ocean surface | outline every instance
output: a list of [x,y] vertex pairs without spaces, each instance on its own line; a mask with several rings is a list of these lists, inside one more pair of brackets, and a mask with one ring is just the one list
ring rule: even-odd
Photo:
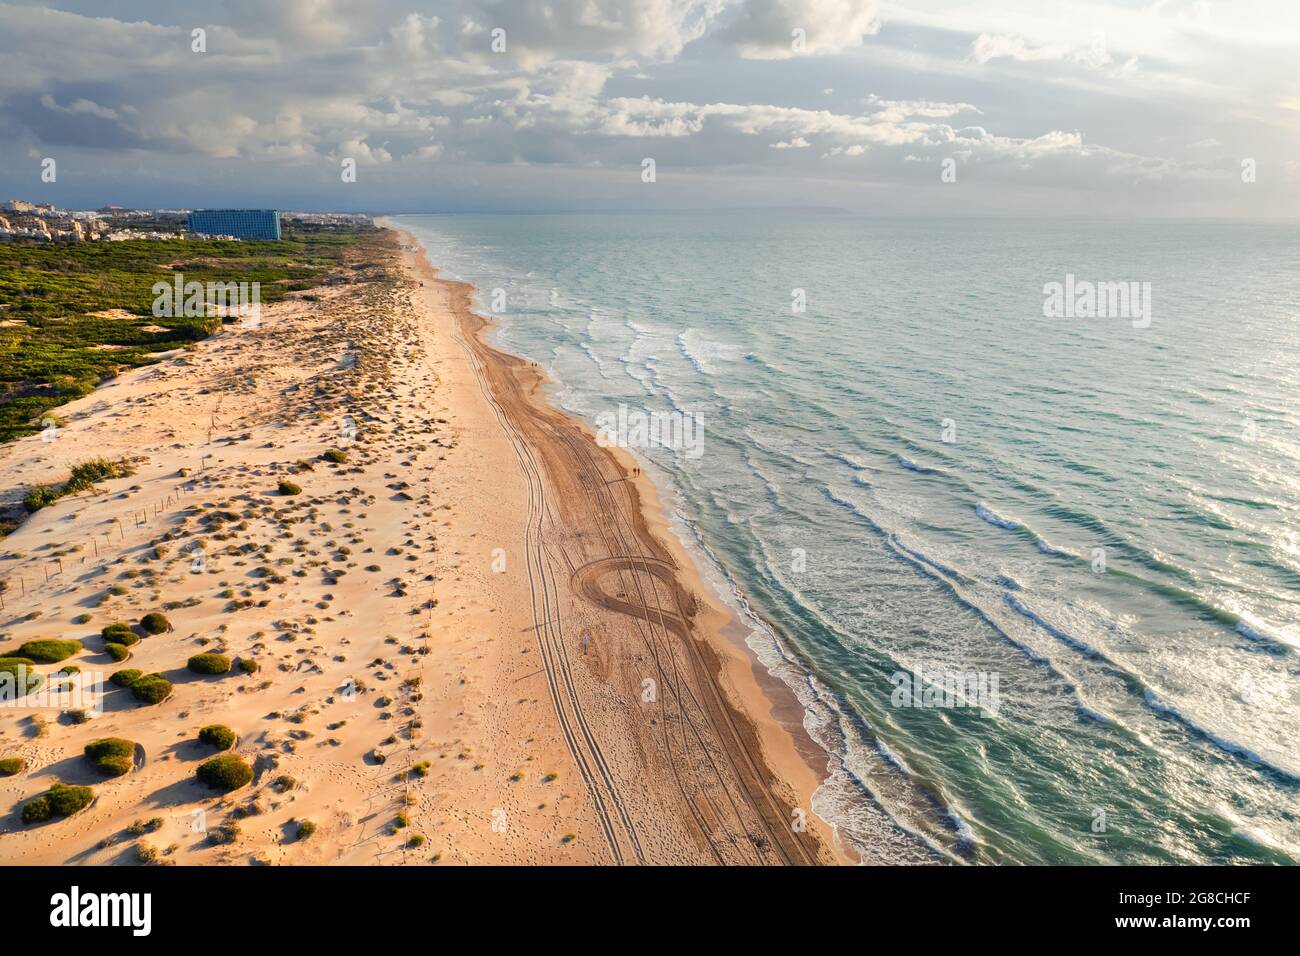
[[[401,216],[443,274],[476,284],[479,310],[496,318],[498,345],[548,366],[557,383],[553,400],[596,425],[619,410],[690,414],[703,428],[699,446],[638,449],[710,578],[751,626],[750,647],[804,701],[808,731],[827,749],[827,779],[812,807],[873,861],[1009,863],[1296,863],[1300,852],[1300,227],[1278,225],[900,221],[789,213]],[[1089,317],[1085,301],[1062,317],[1045,317],[1046,285],[1085,282],[1150,282],[1149,312]]]

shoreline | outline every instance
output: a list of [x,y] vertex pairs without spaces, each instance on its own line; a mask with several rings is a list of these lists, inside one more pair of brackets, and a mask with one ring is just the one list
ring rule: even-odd
[[600,447],[587,423],[552,404],[546,392],[552,382],[539,366],[497,348],[486,340],[495,324],[472,309],[473,286],[441,277],[417,237],[394,222],[377,219],[376,224],[394,231],[402,244],[405,265],[411,273],[451,290],[460,345],[484,364],[492,363],[528,381],[524,393],[540,414],[562,416],[573,430],[581,434],[594,454],[606,456],[622,472],[619,481],[632,488],[628,507],[634,511],[642,530],[667,552],[684,588],[699,601],[700,609],[689,640],[700,641],[708,650],[708,669],[716,676],[733,721],[750,725],[741,733],[752,735],[764,771],[795,794],[795,805],[805,811],[809,831],[815,833],[830,858],[821,862],[858,863],[857,855],[836,836],[833,826],[812,812],[813,795],[824,782],[827,754],[808,734],[803,724],[805,709],[789,687],[765,667],[747,643],[750,629],[699,571],[697,559],[675,529],[660,490],[630,450]]

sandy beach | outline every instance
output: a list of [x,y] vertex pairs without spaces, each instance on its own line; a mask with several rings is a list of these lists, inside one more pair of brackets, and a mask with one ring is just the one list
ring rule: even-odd
[[[488,322],[470,310],[471,287],[440,280],[409,235],[388,230],[321,287],[265,309],[255,328],[231,325],[187,351],[122,375],[61,410],[58,434],[18,440],[0,450],[0,492],[13,498],[33,483],[65,480],[73,465],[96,456],[127,461],[134,472],[40,510],[4,541],[0,657],[41,636],[82,640],[85,648],[63,663],[37,666],[47,676],[68,664],[106,675],[124,667],[165,675],[175,686],[169,699],[149,706],[107,682],[102,713],[81,724],[56,711],[0,709],[0,758],[21,757],[26,769],[0,781],[0,864],[132,863],[143,857],[181,864],[821,864],[853,862],[810,807],[817,754],[800,730],[798,708],[756,670],[739,628],[668,528],[655,489],[627,452],[599,447],[589,429],[546,402],[542,370],[487,343]],[[210,792],[194,773],[215,752],[195,735],[214,722],[238,734],[233,750],[254,769],[253,782],[226,794]],[[95,803],[69,819],[25,826],[19,808],[56,781],[94,786]],[[172,629],[132,644],[130,661],[115,664],[104,651],[101,627],[163,612]],[[141,754],[130,774],[105,780],[81,753],[87,742],[111,736],[135,741]],[[256,662],[256,671],[204,676],[188,671],[187,658],[207,651]]]

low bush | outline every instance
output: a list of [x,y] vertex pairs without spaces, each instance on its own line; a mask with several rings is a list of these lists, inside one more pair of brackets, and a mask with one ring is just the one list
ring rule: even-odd
[[36,662],[50,664],[59,662],[82,650],[82,642],[75,640],[47,639],[37,639],[24,643],[18,650],[18,656],[24,657]]
[[237,665],[240,671],[246,674],[251,674],[256,673],[259,669],[259,665],[257,661],[249,658],[242,658],[238,660]]
[[173,692],[173,685],[163,675],[154,673],[138,678],[129,685],[132,693],[138,700],[150,704],[156,704],[166,699]]
[[211,725],[201,728],[198,734],[198,739],[202,742],[215,747],[220,750],[228,750],[233,746],[237,738],[235,733],[229,728],[223,725]]
[[232,754],[224,754],[207,761],[198,767],[197,774],[199,780],[211,788],[226,791],[234,790],[251,782],[253,775],[251,767],[239,756]]
[[140,622],[140,626],[148,635],[156,635],[169,631],[171,627],[170,623],[164,615],[158,612],[151,612],[143,617]]
[[26,765],[24,759],[20,757],[0,759],[0,776],[13,776],[23,771]]
[[213,653],[204,653],[190,657],[186,665],[190,671],[197,674],[210,675],[227,673],[231,668],[231,660],[224,655]]
[[95,481],[105,480],[129,475],[132,471],[123,463],[110,461],[102,457],[85,461],[73,467],[69,481],[64,486],[63,494],[74,493],[92,488]]
[[64,496],[94,489],[94,481],[110,478],[122,477],[131,473],[130,468],[124,462],[112,462],[101,458],[85,461],[73,467],[69,480],[61,485],[39,485],[29,488],[23,500],[24,507],[29,513],[33,513],[55,502]]
[[26,658],[10,657],[0,657],[0,687],[6,695],[11,693],[16,697],[25,696],[40,688],[44,682],[44,677],[34,670],[32,661]]
[[287,480],[281,480],[278,484],[278,490],[281,495],[288,496],[298,495],[302,492],[302,488],[295,483]]
[[225,822],[208,831],[207,842],[214,845],[225,845],[234,843],[238,838],[241,832],[238,824],[234,822]]
[[130,653],[128,648],[122,644],[109,642],[105,646],[105,651],[115,663],[124,661],[129,657]]
[[120,687],[128,687],[143,675],[142,671],[135,669],[124,669],[113,673],[109,678],[112,683]]
[[56,815],[64,817],[69,816],[88,806],[93,801],[93,792],[90,787],[66,785],[61,783],[54,783],[47,793],[37,797],[25,804],[21,813],[22,821],[28,824],[45,821]]
[[133,770],[135,743],[123,738],[106,738],[88,743],[84,749],[86,757],[90,759],[99,771],[107,776],[121,776]]
[[324,460],[338,464],[346,463],[349,459],[348,454],[340,449],[332,448],[324,452],[320,457]]
[[23,499],[24,508],[30,513],[34,513],[54,503],[61,495],[60,489],[56,486],[50,485],[38,485],[30,488],[25,495]]
[[310,837],[316,832],[317,826],[312,820],[303,820],[298,822],[296,837],[299,840],[304,840]]
[[31,800],[22,807],[21,819],[24,824],[31,824],[48,820],[53,814],[50,800],[45,794]]

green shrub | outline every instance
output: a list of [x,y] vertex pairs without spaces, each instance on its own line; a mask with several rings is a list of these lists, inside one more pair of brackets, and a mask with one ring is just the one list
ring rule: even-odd
[[173,686],[164,676],[155,673],[143,676],[137,679],[129,685],[132,693],[138,700],[150,704],[156,704],[166,699],[173,692]]
[[102,457],[85,461],[73,467],[70,478],[64,487],[63,493],[68,494],[92,488],[95,481],[127,476],[131,470],[123,463],[110,461]]
[[298,823],[296,834],[297,840],[304,840],[310,837],[316,832],[317,826],[312,820],[303,820]]
[[52,485],[38,485],[30,488],[23,498],[23,504],[28,513],[34,513],[58,500],[61,495],[60,489]]
[[231,668],[231,660],[224,655],[213,653],[205,653],[193,656],[187,662],[188,669],[193,673],[207,675],[222,674],[228,672]]
[[240,658],[237,664],[240,671],[246,674],[251,674],[256,673],[259,669],[259,665],[257,661],[249,658]]
[[133,770],[135,745],[132,741],[121,738],[105,738],[87,744],[84,749],[86,757],[91,760],[99,771],[107,776],[121,776]]
[[106,776],[113,777],[123,776],[131,772],[134,767],[133,759],[129,757],[105,757],[96,761],[95,765],[100,772]]
[[148,635],[156,635],[169,631],[171,627],[170,623],[164,615],[158,612],[151,612],[143,617],[140,622],[140,626]]
[[290,496],[301,494],[302,489],[299,485],[287,480],[281,480],[278,484],[278,490],[281,495]]
[[46,821],[55,815],[66,817],[73,814],[89,805],[93,799],[93,792],[90,787],[66,785],[61,783],[54,783],[46,794],[37,797],[25,804],[21,813],[21,820],[27,824]]
[[324,452],[320,457],[324,460],[338,464],[346,463],[349,459],[348,454],[340,449],[332,448]]
[[44,677],[33,669],[32,661],[26,658],[10,657],[1,657],[0,662],[0,686],[6,694],[12,693],[16,696],[25,696],[40,688],[44,682]]
[[232,754],[224,754],[207,761],[198,767],[197,774],[199,780],[211,788],[226,791],[230,791],[246,785],[252,780],[253,774],[251,767],[239,756]]
[[416,848],[421,846],[426,842],[426,838],[420,834],[412,834],[408,840],[407,847]]
[[13,776],[21,772],[25,769],[25,760],[19,757],[8,758],[0,759],[0,776]]
[[114,662],[121,662],[127,659],[130,654],[129,650],[126,646],[116,643],[107,643],[105,646],[105,652],[111,657]]
[[87,461],[73,467],[69,480],[62,485],[39,485],[29,488],[23,500],[24,507],[29,513],[33,513],[53,503],[62,497],[82,491],[93,489],[95,481],[108,478],[121,477],[131,473],[129,468],[123,463],[115,463],[101,458]]
[[68,785],[57,783],[52,785],[48,793],[53,811],[62,816],[68,816],[88,806],[93,801],[93,792],[90,787]]
[[229,728],[223,725],[211,725],[201,728],[198,734],[198,739],[202,742],[215,747],[220,750],[228,750],[233,746],[237,738],[235,733]]
[[114,684],[120,687],[128,687],[142,676],[142,671],[135,669],[123,669],[112,674],[109,679]]
[[52,816],[53,812],[49,796],[41,795],[31,800],[23,806],[21,813],[21,819],[24,824],[29,824],[46,821]]
[[128,645],[133,644],[140,639],[130,625],[124,622],[115,622],[103,628],[100,633],[103,640],[107,642],[113,642]]
[[75,640],[45,639],[37,639],[24,643],[18,650],[18,655],[39,663],[57,663],[82,650],[82,642]]

